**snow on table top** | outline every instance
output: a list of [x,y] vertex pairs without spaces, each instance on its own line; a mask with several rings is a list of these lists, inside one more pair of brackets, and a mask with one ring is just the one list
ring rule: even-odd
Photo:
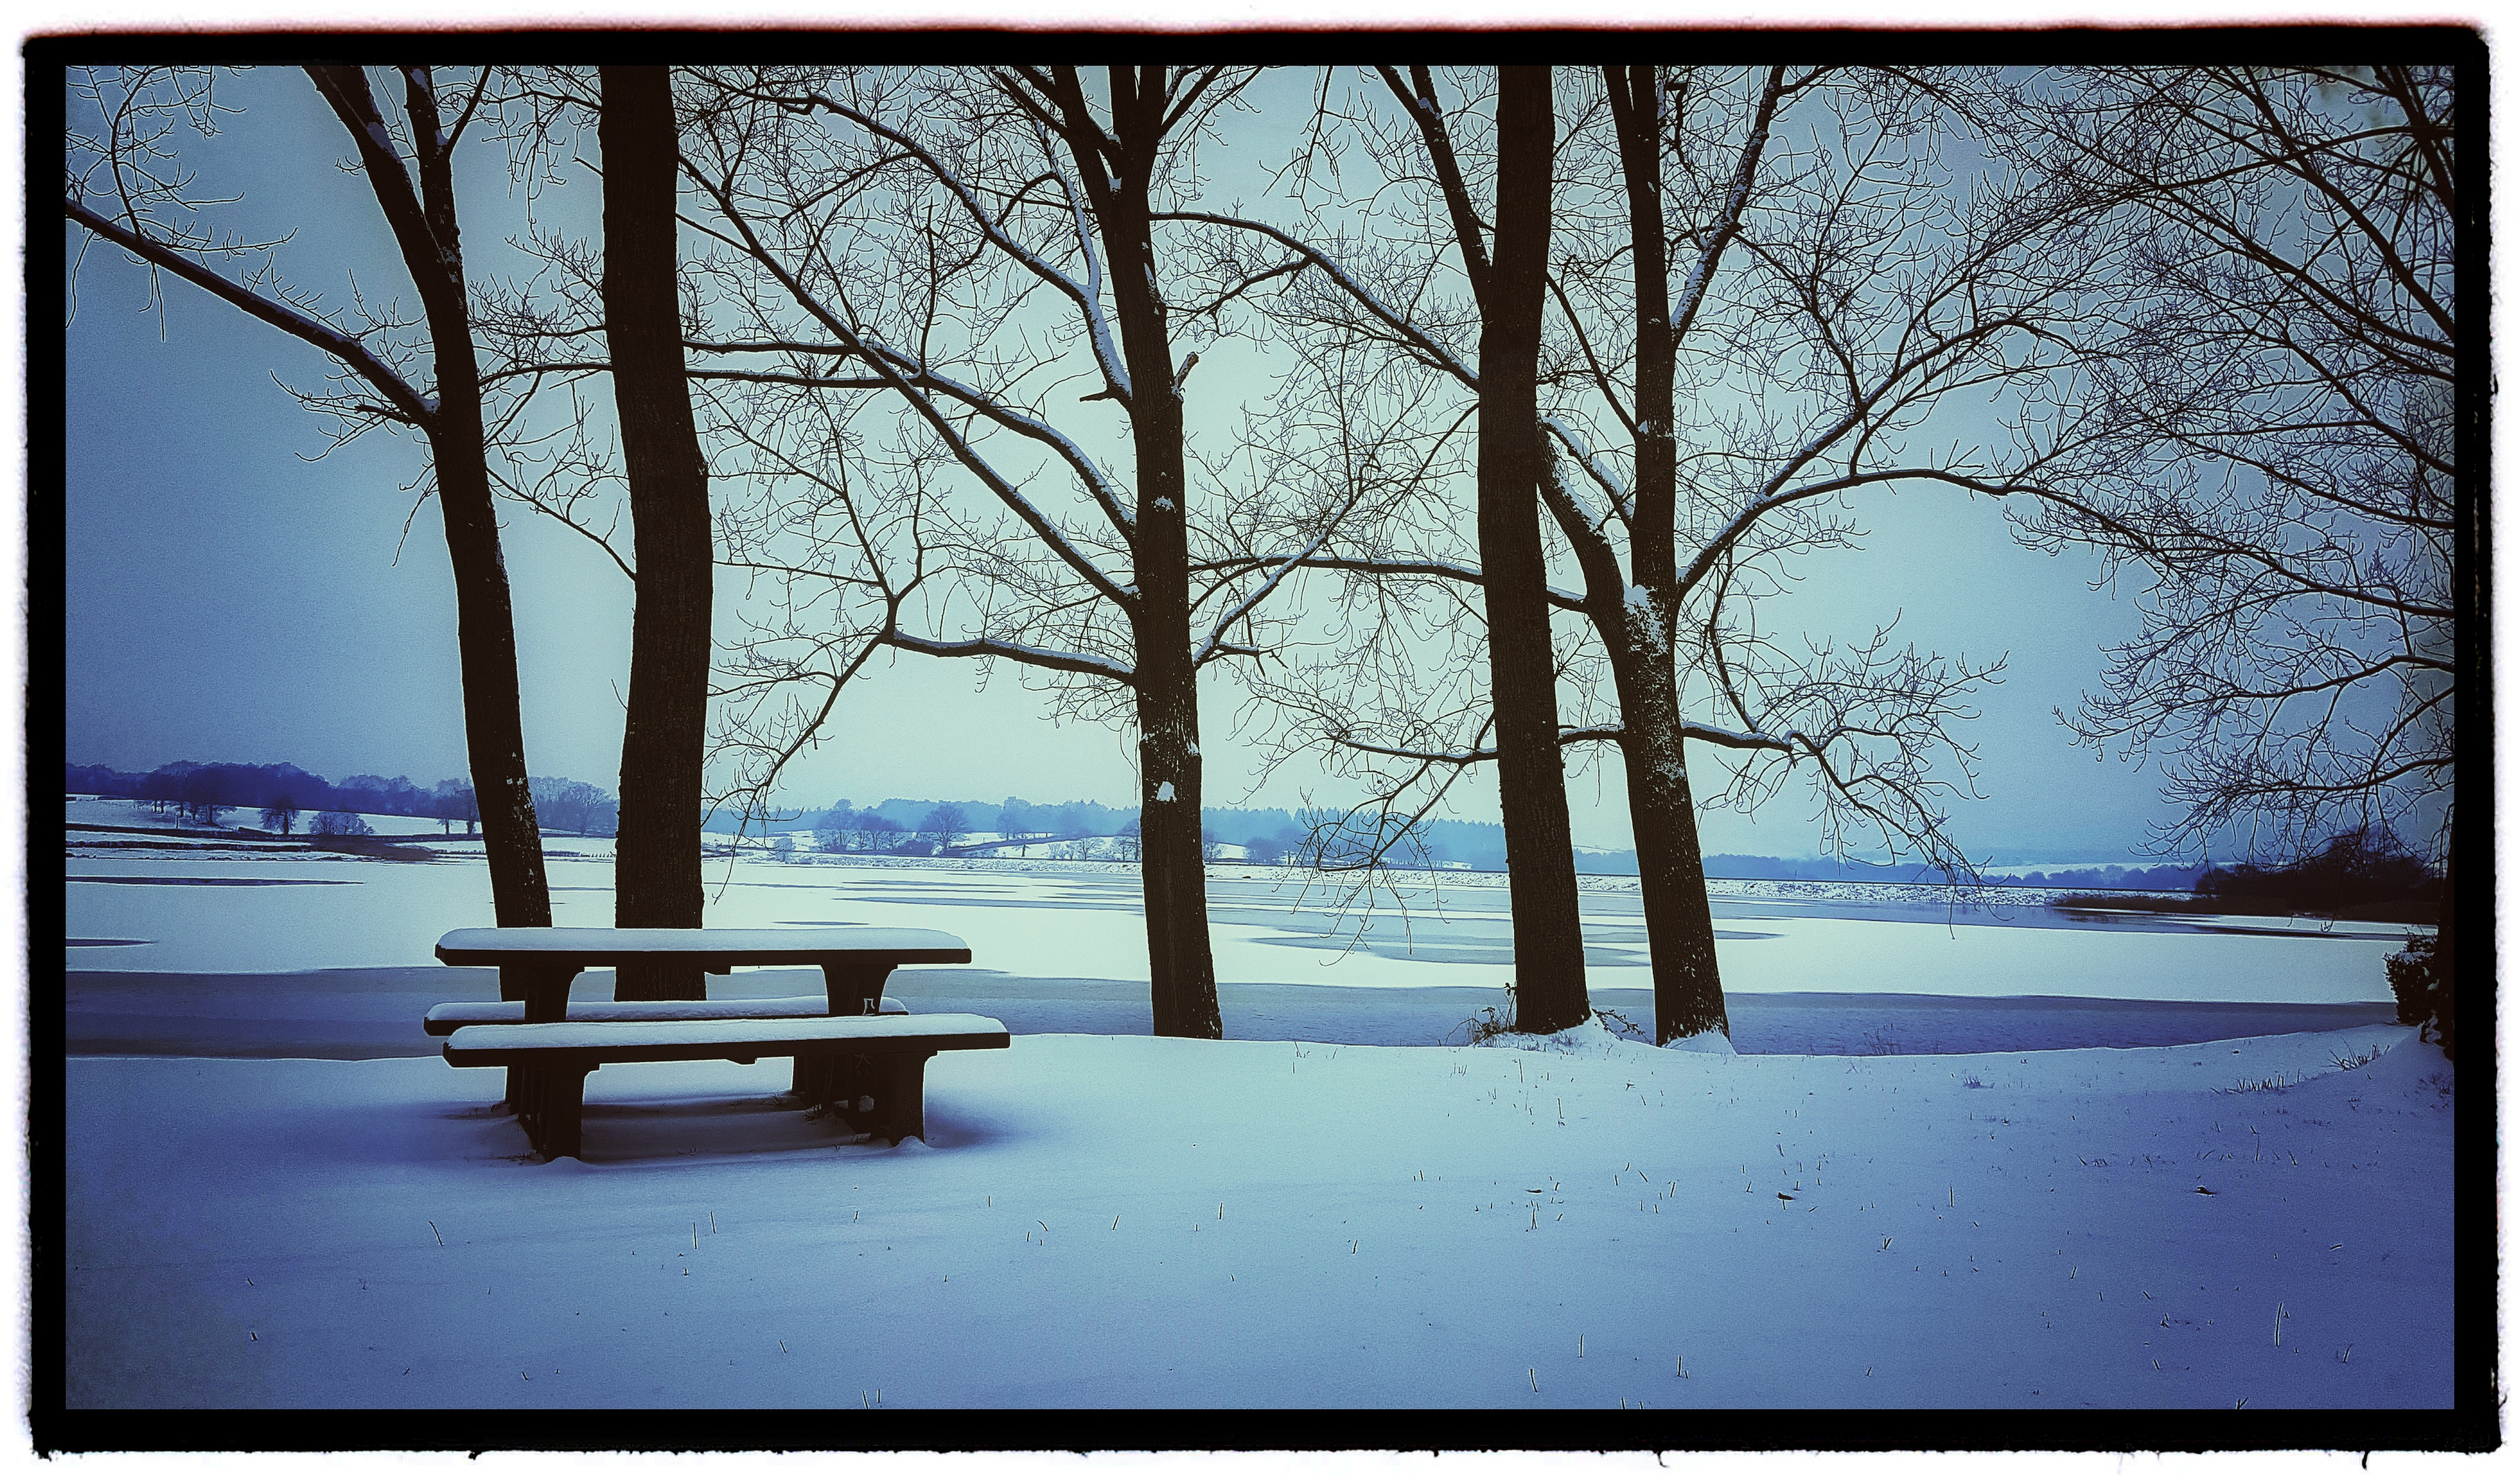
[[750,961],[806,961],[832,956],[862,956],[873,961],[966,962],[971,960],[970,950],[959,936],[925,927],[849,927],[769,928],[601,928],[589,927],[462,928],[447,932],[435,947],[440,961],[455,964],[488,963],[507,959],[552,956],[586,961],[608,961],[664,955]]
[[616,1047],[634,1049],[669,1046],[695,1038],[695,1026],[708,1026],[707,1035],[724,1035],[727,1040],[765,1045],[841,1039],[870,1041],[920,1038],[1007,1037],[1009,1032],[1000,1020],[975,1014],[949,1013],[921,1015],[825,1016],[808,1018],[600,1022],[571,1021],[520,1024],[481,1024],[462,1026],[447,1037],[446,1050],[458,1053],[526,1050],[599,1050]]

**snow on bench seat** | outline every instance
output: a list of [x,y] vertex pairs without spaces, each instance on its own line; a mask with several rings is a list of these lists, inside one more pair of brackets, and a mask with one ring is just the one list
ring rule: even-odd
[[728,1049],[752,1057],[792,1053],[791,1046],[819,1052],[847,1052],[849,1049],[888,1050],[929,1045],[936,1049],[1006,1049],[1010,1033],[1000,1020],[974,1014],[902,1014],[736,1020],[711,1019],[628,1022],[568,1022],[462,1026],[449,1037],[443,1052],[452,1064],[463,1065],[509,1064],[521,1054],[586,1052],[612,1061],[734,1058]]
[[[826,996],[794,996],[765,999],[630,1002],[612,1001],[571,1001],[564,1019],[570,1022],[630,1022],[711,1019],[763,1019],[828,1017],[829,1009]],[[465,1026],[523,1024],[526,1006],[522,1001],[443,1003],[428,1008],[423,1025],[428,1035],[444,1037]],[[880,1001],[879,1012],[885,1016],[910,1012],[899,1000],[887,997]]]
[[893,1141],[923,1134],[923,1071],[926,1060],[942,1050],[1007,1049],[1011,1036],[1000,1020],[972,1014],[911,1015],[905,1013],[803,1018],[581,1021],[464,1025],[449,1036],[442,1052],[451,1065],[510,1067],[510,1103],[532,1143],[548,1159],[579,1156],[585,1077],[606,1063],[724,1058],[748,1063],[763,1056],[795,1055],[799,1095],[830,1107],[850,1126]]

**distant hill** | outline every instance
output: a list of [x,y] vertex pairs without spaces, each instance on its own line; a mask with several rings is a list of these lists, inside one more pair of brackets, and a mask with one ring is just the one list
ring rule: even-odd
[[[458,780],[424,788],[405,779],[358,775],[336,783],[286,763],[263,766],[179,762],[146,774],[130,774],[100,766],[67,765],[66,790],[136,798],[174,798],[187,777],[198,775],[222,806],[257,809],[285,791],[307,813],[333,808],[354,813],[433,816]],[[1008,810],[1025,832],[1062,838],[1134,833],[1138,812],[1092,801],[1032,801],[1010,795],[1000,799],[887,798],[875,805],[787,809],[744,827],[750,833],[818,828],[840,814],[873,815],[908,834],[920,830],[932,811],[945,804],[961,809],[971,832],[1008,833]],[[1941,881],[1942,873],[1922,864],[1715,853],[1705,857],[1705,872],[1712,878],[1835,881]],[[2030,885],[2091,889],[2189,890],[2204,872],[2203,866],[2163,865],[2144,869],[2108,865],[2037,871],[1991,867],[1989,878]],[[1438,866],[1501,872],[1507,868],[1504,828],[1495,823],[1433,818],[1416,828],[1424,859]],[[1231,845],[1294,848],[1309,830],[1304,817],[1291,809],[1209,807],[1201,819],[1211,838]],[[1583,847],[1574,858],[1579,874],[1635,875],[1640,870],[1634,850]],[[740,827],[738,816],[721,812],[706,817],[703,831],[731,835]],[[589,832],[608,833],[608,796],[597,792]],[[1405,847],[1393,857],[1395,864],[1414,864],[1419,858]],[[548,782],[536,779],[538,803]]]

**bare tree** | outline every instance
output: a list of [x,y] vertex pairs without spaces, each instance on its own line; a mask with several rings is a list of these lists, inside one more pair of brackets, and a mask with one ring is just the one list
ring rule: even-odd
[[[1697,803],[1761,804],[1797,769],[1810,775],[1829,843],[1913,848],[1952,873],[1970,873],[1940,801],[1968,788],[1972,752],[1955,738],[1971,686],[1995,670],[1893,647],[1887,632],[1795,648],[1759,618],[1796,554],[1848,544],[1853,525],[1834,510],[1863,490],[1934,485],[1981,495],[2046,494],[2063,424],[1998,449],[1930,439],[1933,407],[1957,388],[2023,404],[2048,382],[2058,355],[2041,347],[2056,317],[2076,311],[2081,257],[2054,201],[2031,192],[1966,188],[1934,167],[1939,89],[1874,73],[1767,67],[1746,73],[1616,71],[1567,90],[1575,119],[1562,152],[1554,330],[1541,379],[1551,451],[1535,477],[1579,588],[1550,590],[1550,604],[1584,616],[1593,653],[1561,641],[1556,665],[1580,693],[1608,682],[1618,704],[1557,726],[1561,742],[1615,741],[1625,755],[1656,978],[1659,1042],[1725,1028],[1694,818]],[[1486,685],[1458,634],[1471,606],[1440,588],[1484,578],[1439,511],[1361,527],[1310,562],[1363,579],[1347,598],[1356,636],[1330,658],[1262,684],[1305,737],[1343,751],[1383,813],[1357,832],[1397,836],[1394,807],[1420,816],[1464,766],[1496,757],[1490,737],[1536,684]],[[1445,219],[1475,218],[1452,181],[1478,173],[1481,156],[1446,129],[1431,76],[1379,70],[1411,123],[1393,128],[1359,108],[1345,122],[1378,167],[1363,186],[1386,212],[1382,254],[1341,242],[1335,251],[1247,220],[1321,270],[1281,294],[1286,316],[1310,319],[1308,342],[1380,342],[1418,370],[1486,393],[1448,343],[1460,334],[1421,263],[1388,242],[1427,243],[1434,208],[1404,218],[1405,182],[1430,177]],[[1726,752],[1733,768],[1698,793],[1682,752],[1688,739]],[[1681,693],[1691,681],[1713,710],[1688,716]],[[1779,114],[1800,104],[1793,139],[1777,144]],[[1604,424],[1629,444],[1596,451]]]
[[275,827],[285,836],[291,833],[301,810],[293,797],[284,792],[273,797],[259,815],[265,827]]
[[456,780],[446,780],[434,785],[432,812],[450,824],[459,821],[466,824],[468,838],[475,833],[479,813],[475,792],[471,785]]
[[[1476,528],[1482,567],[1491,691],[1519,696],[1494,705],[1499,784],[1510,868],[1517,1029],[1549,1034],[1591,1019],[1555,698],[1556,685],[1548,602],[1547,559],[1536,493],[1547,455],[1538,417],[1538,373],[1542,312],[1547,293],[1555,129],[1550,67],[1500,67],[1496,112],[1497,167],[1493,264],[1481,261],[1481,241],[1456,171],[1442,171],[1480,315]],[[1425,120],[1432,98],[1421,94],[1417,115]]]
[[2103,683],[2066,722],[2087,746],[2163,760],[2166,793],[2183,812],[2158,837],[2164,847],[2235,846],[2280,861],[2318,852],[2333,834],[2421,826],[2454,884],[2445,885],[2438,961],[2454,977],[2456,693],[2461,678],[2485,692],[2484,496],[2459,455],[2482,433],[2485,385],[2457,376],[2457,254],[2484,230],[2475,191],[2461,206],[2456,167],[2458,97],[2450,66],[2067,68],[2023,82],[2006,113],[2013,159],[2078,187],[2131,236],[2111,331],[2083,334],[2086,397],[2106,426],[2070,469],[2083,496],[2043,506],[2021,525],[2033,544],[2085,546],[2151,575],[2138,638],[2113,650]]
[[562,778],[538,778],[533,780],[537,800],[555,827],[565,828],[580,836],[609,831],[616,811],[613,800],[605,790],[589,782]]
[[[604,318],[633,525],[637,564],[630,683],[625,712],[615,880],[616,925],[698,928],[703,910],[699,839],[709,688],[712,569],[708,469],[699,447],[686,373],[677,240],[678,135],[669,74],[664,67],[603,67],[600,132],[604,157]],[[703,999],[706,975],[697,966],[624,963],[616,972],[617,999]]]
[[[176,146],[182,129],[208,134],[221,111],[207,70],[89,68],[73,74],[70,94],[94,115],[72,126],[68,142],[65,216],[140,261],[152,274],[173,275],[330,355],[339,366],[339,392],[298,396],[337,422],[339,440],[382,425],[413,429],[425,438],[455,583],[467,752],[476,790],[493,798],[482,814],[496,916],[503,926],[548,926],[550,904],[523,748],[511,602],[487,469],[488,440],[456,210],[454,155],[483,96],[484,73],[448,118],[432,67],[399,67],[404,107],[389,122],[360,67],[309,67],[305,72],[345,128],[422,303],[426,343],[413,343],[406,323],[387,312],[350,326],[280,277],[270,243],[242,243],[200,222],[201,199]],[[221,270],[251,262],[240,280]]]
[[940,854],[963,839],[969,831],[969,822],[964,810],[959,805],[945,804],[932,807],[920,826],[920,836],[935,847]]
[[[1564,256],[1562,294],[1582,396],[1548,424],[1564,455],[1542,489],[1585,581],[1586,608],[1619,702],[1607,734],[1622,749],[1647,916],[1663,923],[1654,936],[1658,1042],[1726,1026],[1684,742],[1811,764],[1831,825],[1851,820],[1894,851],[1912,845],[1951,874],[1968,875],[1966,856],[1946,837],[1932,759],[1939,750],[1964,777],[1967,755],[1948,738],[1969,686],[1994,672],[1892,648],[1887,635],[1782,657],[1742,619],[1776,558],[1848,537],[1845,525],[1807,516],[1805,504],[1907,487],[2040,495],[2053,444],[1933,446],[1934,407],[1958,389],[2015,406],[2046,388],[2055,356],[2041,343],[2079,311],[2084,260],[2051,195],[1957,178],[1937,160],[1939,134],[1959,121],[1944,101],[1971,85],[1964,78],[1885,75],[1866,69],[1768,67],[1746,72],[1606,67],[1601,75],[1623,205]],[[1679,699],[1683,674],[1707,680],[1717,721],[1689,723]],[[1577,426],[1612,425],[1630,441],[1625,478]],[[1728,391],[1753,406],[1758,422],[1726,421]],[[1682,186],[1677,220],[1663,206],[1674,177]],[[1675,394],[1684,362],[1693,402]]]
[[181,777],[179,792],[181,813],[200,824],[215,826],[227,806],[220,801],[219,776],[214,769],[202,767],[190,770]]
[[[803,417],[721,417],[805,501],[750,526],[815,530],[788,542],[825,553],[785,558],[757,539],[733,553],[738,567],[790,582],[796,602],[861,603],[870,616],[817,627],[795,620],[752,649],[811,667],[831,697],[874,648],[1012,661],[1051,683],[1065,713],[1130,724],[1139,732],[1143,877],[1156,1032],[1213,1038],[1221,1033],[1205,913],[1197,680],[1212,663],[1254,652],[1260,606],[1343,511],[1325,501],[1282,552],[1218,572],[1220,548],[1246,550],[1252,496],[1195,507],[1184,427],[1184,386],[1203,345],[1219,335],[1225,300],[1174,302],[1155,229],[1178,214],[1156,207],[1195,189],[1188,149],[1247,78],[1225,68],[1109,68],[1096,103],[1075,67],[969,71],[725,74],[729,104],[706,144],[686,143],[690,170],[715,210],[705,225],[727,247],[726,298],[754,316],[743,335],[707,342],[703,381],[814,391]],[[1051,406],[1062,375],[1082,370],[1096,411]],[[784,753],[819,726],[820,711],[806,711],[777,735]],[[955,488],[977,488],[994,514],[956,507]],[[868,425],[872,390],[899,418]],[[1125,475],[1087,446],[1117,442]],[[1063,482],[1074,495],[1065,508],[1047,499]]]

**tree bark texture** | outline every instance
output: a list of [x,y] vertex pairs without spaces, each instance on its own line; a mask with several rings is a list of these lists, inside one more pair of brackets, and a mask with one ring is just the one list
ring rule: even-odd
[[1676,685],[1669,648],[1614,653],[1614,671],[1623,716],[1622,747],[1653,978],[1656,1045],[1716,1030],[1729,1036],[1729,1019],[1721,981],[1693,798],[1685,766]]
[[499,926],[549,926],[551,911],[538,824],[526,775],[513,609],[487,470],[480,383],[467,298],[449,155],[428,67],[404,67],[407,103],[418,156],[419,194],[384,141],[388,136],[361,67],[315,67],[307,72],[349,131],[424,306],[431,342],[437,401],[423,427],[428,441],[457,600],[458,640],[468,759],[478,804]]
[[1538,418],[1536,376],[1549,245],[1553,130],[1550,67],[1501,67],[1497,116],[1498,177],[1493,254],[1482,305],[1476,456],[1477,513],[1498,747],[1498,774],[1509,870],[1517,1030],[1550,1034],[1591,1018],[1559,736],[1546,566],[1537,489],[1545,469]]
[[1604,67],[1629,205],[1638,346],[1635,392],[1635,476],[1631,557],[1635,586],[1645,592],[1645,604],[1622,599],[1618,631],[1602,630],[1619,692],[1628,790],[1653,976],[1656,1045],[1716,1029],[1730,1036],[1693,802],[1688,776],[1671,638],[1677,610],[1675,392],[1676,338],[1669,296],[1668,247],[1662,200],[1659,91],[1654,67]]
[[[668,68],[660,67],[601,67],[605,254],[603,296],[616,408],[633,519],[636,565],[632,656],[621,763],[615,871],[615,923],[620,926],[695,928],[701,925],[703,899],[699,838],[712,600],[712,550],[708,480],[690,403],[677,279],[676,174],[677,142]],[[704,999],[706,975],[695,965],[624,962],[616,972],[616,1000]]]
[[1090,144],[1072,70],[1061,67],[1062,91],[1075,98],[1068,136],[1102,240],[1122,353],[1132,388],[1127,402],[1136,466],[1135,553],[1137,603],[1132,613],[1141,782],[1142,888],[1150,965],[1152,1028],[1157,1036],[1223,1038],[1206,909],[1204,859],[1200,844],[1201,783],[1196,669],[1192,647],[1183,411],[1164,306],[1156,285],[1148,193],[1164,131],[1165,68],[1113,67],[1107,72],[1112,122],[1106,152]]
[[[437,352],[442,422],[428,434],[457,600],[459,654],[469,766],[476,794],[497,921],[499,926],[550,926],[552,916],[538,821],[528,782],[518,697],[519,685],[512,603],[483,454],[477,380],[467,393],[450,388],[445,351]],[[470,370],[472,356],[468,335],[461,356]]]

